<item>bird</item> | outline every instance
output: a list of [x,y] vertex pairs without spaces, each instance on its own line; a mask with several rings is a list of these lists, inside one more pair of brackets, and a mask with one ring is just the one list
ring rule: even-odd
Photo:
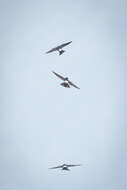
[[64,165],[59,165],[59,166],[48,168],[51,169],[56,169],[61,168],[61,170],[63,170],[70,171],[69,167],[72,167],[81,166],[81,164],[74,165],[62,164]]
[[67,78],[69,77],[64,77],[53,71],[52,71],[54,74],[62,80],[65,81],[60,84],[61,85],[66,88],[70,88],[70,85],[78,89],[81,89],[73,83]]
[[71,40],[70,42],[64,43],[54,48],[53,48],[45,53],[48,53],[46,54],[56,51],[60,52],[59,53],[59,55],[61,55],[66,51],[62,49],[64,47],[70,44],[71,43],[73,42]]

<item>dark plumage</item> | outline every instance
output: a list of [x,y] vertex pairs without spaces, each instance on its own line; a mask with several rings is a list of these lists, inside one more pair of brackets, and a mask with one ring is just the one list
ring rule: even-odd
[[64,77],[53,71],[52,71],[54,74],[62,80],[65,82],[61,83],[61,85],[67,88],[70,88],[70,85],[78,89],[81,89],[73,83],[66,77]]
[[62,164],[64,165],[60,165],[55,167],[48,168],[51,169],[56,169],[61,168],[63,170],[68,170],[69,172],[69,167],[82,166],[80,164],[74,165]]
[[62,50],[62,48],[70,44],[71,43],[73,42],[71,41],[60,45],[56,47],[51,49],[52,50],[50,50],[45,53],[50,53],[54,51],[58,51],[60,56],[62,54],[66,51]]

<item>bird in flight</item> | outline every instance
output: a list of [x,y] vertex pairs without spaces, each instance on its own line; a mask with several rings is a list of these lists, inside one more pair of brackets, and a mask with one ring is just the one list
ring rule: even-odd
[[61,85],[66,88],[70,88],[70,85],[78,89],[81,89],[73,83],[67,78],[69,77],[63,77],[55,72],[53,71],[52,71],[54,74],[62,80],[65,81],[60,84]]
[[69,167],[82,166],[80,164],[74,165],[62,164],[64,165],[60,165],[55,167],[48,168],[51,169],[56,169],[61,168],[61,170],[63,170],[70,171]]
[[64,43],[56,47],[51,49],[52,50],[50,50],[45,53],[50,53],[54,51],[58,51],[60,56],[62,54],[66,51],[62,49],[64,47],[70,44],[71,43],[73,42],[71,40],[70,42]]

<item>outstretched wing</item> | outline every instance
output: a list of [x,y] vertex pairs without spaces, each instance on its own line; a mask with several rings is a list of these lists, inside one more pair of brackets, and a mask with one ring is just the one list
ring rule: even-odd
[[70,44],[71,43],[73,42],[71,41],[63,44],[62,44],[56,48],[58,48],[61,49],[66,46]]
[[66,46],[70,44],[72,41],[65,43],[60,45],[56,47],[51,49],[52,50],[50,50],[45,53],[50,53],[54,51],[59,51],[57,50],[61,49]]
[[70,81],[68,81],[69,84],[78,89],[80,89],[80,88]]
[[62,165],[59,166],[55,167],[52,167],[48,169],[53,169],[62,168]]
[[53,48],[50,50],[45,53],[50,53],[54,51],[57,51],[58,49],[58,47],[54,47],[56,48]]
[[76,164],[78,165],[67,165],[67,167],[70,167],[81,166],[81,164]]
[[53,71],[52,71],[56,76],[63,80],[65,80],[65,78]]

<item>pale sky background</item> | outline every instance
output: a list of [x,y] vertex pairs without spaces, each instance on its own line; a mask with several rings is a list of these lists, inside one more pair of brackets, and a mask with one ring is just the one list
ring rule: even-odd
[[[127,190],[127,131],[126,127],[127,123],[127,64],[127,0],[80,0],[74,1],[36,0],[0,0],[0,37],[1,35],[0,52],[0,114],[1,118],[0,145],[1,154],[0,159],[0,190],[7,190],[88,190]],[[82,89],[78,90],[74,88],[66,89],[59,85],[62,81],[52,74],[53,70],[64,76],[69,77],[71,81],[75,83]],[[64,48],[67,51],[59,57],[57,52],[50,54],[44,53],[53,47],[69,41],[74,41],[70,45]],[[48,168],[64,163],[71,164],[82,164],[82,167],[78,167],[72,168],[70,172],[62,172],[59,170],[49,170]]]

